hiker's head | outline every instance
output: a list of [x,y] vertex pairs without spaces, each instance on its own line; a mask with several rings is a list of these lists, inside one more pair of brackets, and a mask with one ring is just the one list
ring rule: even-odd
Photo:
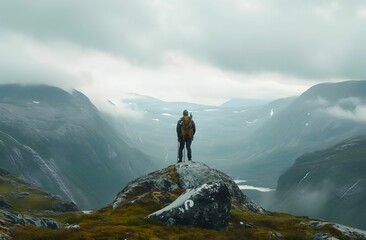
[[186,110],[183,111],[183,116],[188,116],[188,111]]

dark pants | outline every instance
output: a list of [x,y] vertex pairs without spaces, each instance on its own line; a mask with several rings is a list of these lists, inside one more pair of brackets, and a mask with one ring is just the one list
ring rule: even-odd
[[179,144],[178,161],[181,162],[182,160],[184,146],[186,145],[188,160],[191,160],[192,158],[192,154],[191,147],[192,139],[188,137],[184,138],[180,138],[179,140]]

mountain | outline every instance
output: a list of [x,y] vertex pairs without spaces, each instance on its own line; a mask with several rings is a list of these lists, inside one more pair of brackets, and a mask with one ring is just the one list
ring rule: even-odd
[[225,160],[230,161],[238,158],[237,151],[238,148],[237,143],[241,141],[256,129],[264,122],[271,117],[271,111],[274,107],[279,110],[291,102],[294,98],[283,99],[277,100],[264,106],[252,106],[248,107],[242,106],[232,107],[212,106],[182,102],[166,102],[151,97],[135,95],[129,98],[122,99],[120,104],[124,104],[128,105],[130,109],[141,114],[141,118],[137,119],[123,117],[110,120],[112,125],[119,129],[121,134],[128,136],[129,143],[137,148],[149,153],[154,158],[156,163],[161,167],[169,163],[175,163],[177,156],[177,146],[176,125],[181,116],[184,109],[189,110],[192,114],[197,127],[197,133],[192,147],[193,151],[193,157],[214,165],[219,164]]
[[238,108],[254,106],[259,106],[264,105],[269,102],[268,101],[262,100],[253,99],[239,98],[235,98],[227,101],[220,105],[221,108]]
[[228,106],[209,106],[187,103],[166,102],[148,97],[138,96],[122,101],[143,116],[139,120],[119,119],[117,123],[125,125],[117,127],[124,135],[128,135],[130,144],[152,155],[157,165],[161,167],[167,164],[176,163],[177,145],[175,131],[175,126],[184,109],[191,111],[197,128],[197,133],[192,145],[193,159],[197,159],[226,173],[235,179],[244,179],[247,187],[241,186],[245,194],[264,207],[272,209],[272,202],[275,198],[272,191],[260,192],[262,188],[271,189],[276,189],[278,179],[294,162],[298,158],[304,154],[327,148],[349,138],[366,134],[366,120],[363,113],[366,108],[366,81],[344,81],[346,82],[318,84],[312,87],[299,96],[276,100],[263,105],[242,107],[241,103]]
[[99,111],[86,96],[75,90],[69,93],[57,88],[43,85],[37,86],[0,85],[0,166],[15,175],[21,177],[42,188],[52,193],[60,195],[74,202],[82,209],[98,208],[104,205],[111,199],[119,188],[132,179],[154,168],[150,160],[146,155],[127,144],[121,135],[117,134],[115,129],[106,122]]
[[46,212],[44,211],[60,212],[79,211],[79,209],[74,203],[64,200],[58,196],[48,193],[38,188],[30,183],[16,177],[12,175],[7,171],[0,168],[0,208],[9,210],[14,211],[20,213],[28,213],[31,211],[36,212]]
[[345,224],[366,230],[366,211],[364,204],[366,201],[366,136],[361,136],[352,138],[324,150],[318,151],[304,155],[297,159],[293,166],[279,177],[277,190],[275,196],[277,201],[276,210],[288,211],[295,214],[303,214],[318,217]]
[[280,109],[273,108],[273,114],[271,118],[264,119],[260,126],[239,141],[234,145],[237,152],[238,158],[231,162],[225,162],[225,166],[219,168],[229,172],[236,176],[244,175],[252,179],[261,179],[262,183],[273,188],[280,174],[292,164],[294,160],[303,154],[328,147],[348,138],[362,134],[366,134],[366,120],[362,113],[366,106],[366,81],[345,81],[347,82],[321,84],[313,86],[286,106]]
[[298,217],[287,214],[264,211],[241,192],[232,179],[225,174],[205,164],[195,163],[171,165],[167,167],[140,177],[132,181],[118,194],[112,204],[91,214],[76,215],[60,219],[66,227],[54,230],[44,229],[38,229],[32,226],[14,228],[12,232],[14,239],[109,239],[226,239],[356,239],[366,239],[366,232],[337,224],[304,217]]
[[195,139],[192,145],[193,157],[224,171],[235,178],[251,180],[258,186],[263,187],[275,188],[279,176],[289,167],[293,164],[294,160],[303,154],[330,146],[340,141],[366,132],[365,123],[362,113],[366,105],[366,81],[346,81],[338,83],[326,83],[313,86],[299,96],[276,100],[263,105],[244,106],[242,101],[234,99],[228,105],[218,106],[211,106],[180,102],[165,102],[154,98],[143,96],[136,96],[121,100],[135,111],[141,113],[141,119],[117,119],[116,127],[123,134],[129,137],[127,141],[133,146],[151,154],[157,165],[161,167],[169,163],[175,163],[177,152],[177,145],[175,129],[177,122],[185,108],[192,112],[197,129]]

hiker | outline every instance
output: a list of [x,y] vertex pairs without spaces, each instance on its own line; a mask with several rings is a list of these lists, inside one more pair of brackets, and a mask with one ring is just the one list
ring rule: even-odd
[[184,109],[183,113],[183,117],[181,117],[177,124],[176,130],[179,144],[178,157],[178,163],[182,162],[183,150],[185,145],[186,145],[188,160],[191,161],[192,159],[191,144],[193,140],[196,130],[195,124],[193,120],[192,119],[192,113],[189,117],[188,115],[188,111]]

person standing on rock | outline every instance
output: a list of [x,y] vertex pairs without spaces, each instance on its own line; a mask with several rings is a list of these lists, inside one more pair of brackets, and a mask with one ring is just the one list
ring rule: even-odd
[[176,130],[179,144],[178,155],[178,163],[182,162],[183,152],[184,146],[186,146],[188,159],[190,162],[192,159],[192,157],[191,144],[193,140],[196,131],[196,127],[194,122],[192,119],[192,115],[191,113],[189,117],[188,115],[188,111],[184,109],[183,113],[183,117],[181,117],[177,124]]

